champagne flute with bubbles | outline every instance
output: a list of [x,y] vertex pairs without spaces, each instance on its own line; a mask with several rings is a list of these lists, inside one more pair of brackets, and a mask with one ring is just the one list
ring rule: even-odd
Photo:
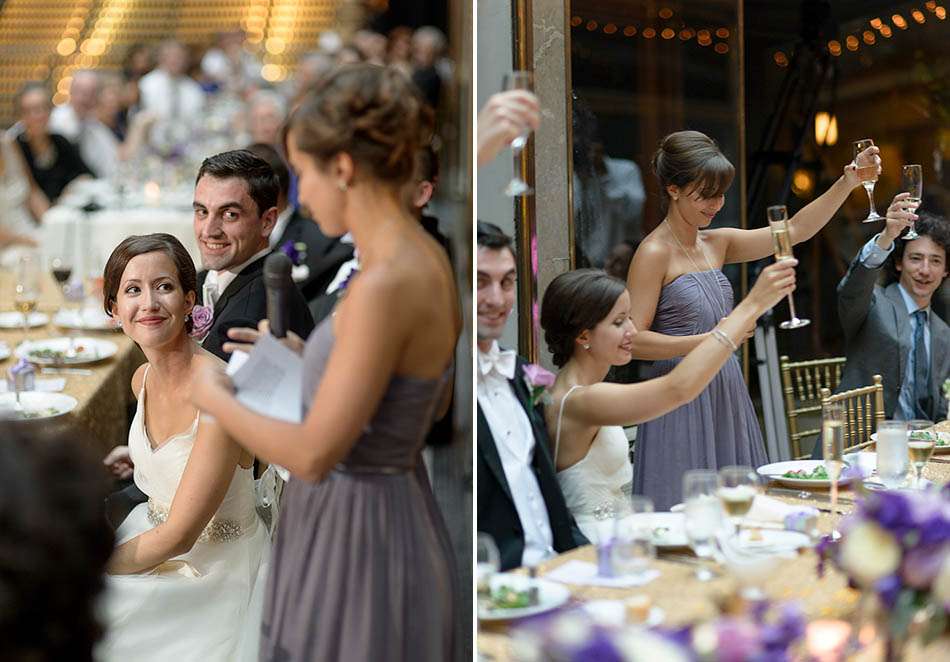
[[[844,467],[844,409],[840,403],[830,403],[823,408],[822,415],[822,444],[824,465],[830,482],[832,514],[837,514],[838,482]],[[842,536],[833,524],[831,535],[832,539],[837,540]]]
[[[510,197],[530,195],[533,191],[520,175],[521,165],[521,154],[528,141],[531,131],[530,127],[525,126],[520,133],[511,143],[514,166],[513,176],[505,188],[505,194]],[[533,91],[533,77],[531,71],[515,71],[503,77],[503,91],[518,90]]]
[[[795,258],[794,257],[788,223],[787,210],[783,204],[767,207],[767,216],[772,236],[775,256],[777,261]],[[788,297],[791,319],[780,323],[780,328],[785,329],[800,328],[809,325],[811,320],[797,317],[792,293],[788,293]]]
[[877,213],[874,202],[873,195],[875,184],[878,178],[878,167],[873,158],[863,157],[860,156],[863,152],[874,145],[873,139],[863,139],[853,143],[854,163],[857,170],[857,175],[867,193],[869,201],[870,209],[868,216],[862,222],[867,223],[880,221],[885,219]]
[[[902,166],[902,190],[907,192],[910,196],[903,201],[914,211],[919,207],[922,197],[922,169],[920,164],[912,164]],[[911,240],[919,237],[913,224],[904,236],[904,240]]]

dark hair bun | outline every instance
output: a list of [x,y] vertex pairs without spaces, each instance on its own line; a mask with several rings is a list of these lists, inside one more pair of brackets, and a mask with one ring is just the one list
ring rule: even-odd
[[667,186],[673,185],[699,192],[702,197],[708,198],[723,194],[731,184],[735,174],[735,168],[721,151],[715,140],[698,131],[687,130],[672,133],[663,138],[651,161],[651,166],[659,181],[664,200],[668,199]]

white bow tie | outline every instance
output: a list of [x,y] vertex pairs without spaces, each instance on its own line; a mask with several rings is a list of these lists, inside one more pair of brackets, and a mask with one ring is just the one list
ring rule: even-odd
[[512,350],[501,351],[496,344],[487,352],[478,351],[478,362],[481,375],[487,375],[493,371],[509,380],[514,378],[517,358],[516,352]]

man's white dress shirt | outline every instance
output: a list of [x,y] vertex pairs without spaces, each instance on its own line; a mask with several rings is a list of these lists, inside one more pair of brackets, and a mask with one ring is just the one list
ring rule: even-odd
[[96,118],[81,119],[70,104],[64,104],[54,108],[50,116],[49,131],[64,136],[78,147],[82,159],[98,178],[108,178],[113,176],[117,170],[119,141],[110,129]]
[[219,271],[213,270],[208,270],[203,286],[202,293],[202,297],[203,305],[213,308],[221,294],[225,291],[228,286],[240,273],[246,266],[271,252],[271,248],[268,246],[252,256],[251,258],[237,266],[224,270]]

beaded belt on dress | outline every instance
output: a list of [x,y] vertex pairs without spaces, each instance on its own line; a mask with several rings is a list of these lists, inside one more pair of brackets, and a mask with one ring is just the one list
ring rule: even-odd
[[[233,541],[238,538],[245,532],[246,528],[239,521],[228,519],[212,519],[202,532],[196,541],[201,543],[212,542],[216,543]],[[154,526],[164,523],[168,517],[168,510],[162,506],[149,499],[147,517],[149,522]]]

